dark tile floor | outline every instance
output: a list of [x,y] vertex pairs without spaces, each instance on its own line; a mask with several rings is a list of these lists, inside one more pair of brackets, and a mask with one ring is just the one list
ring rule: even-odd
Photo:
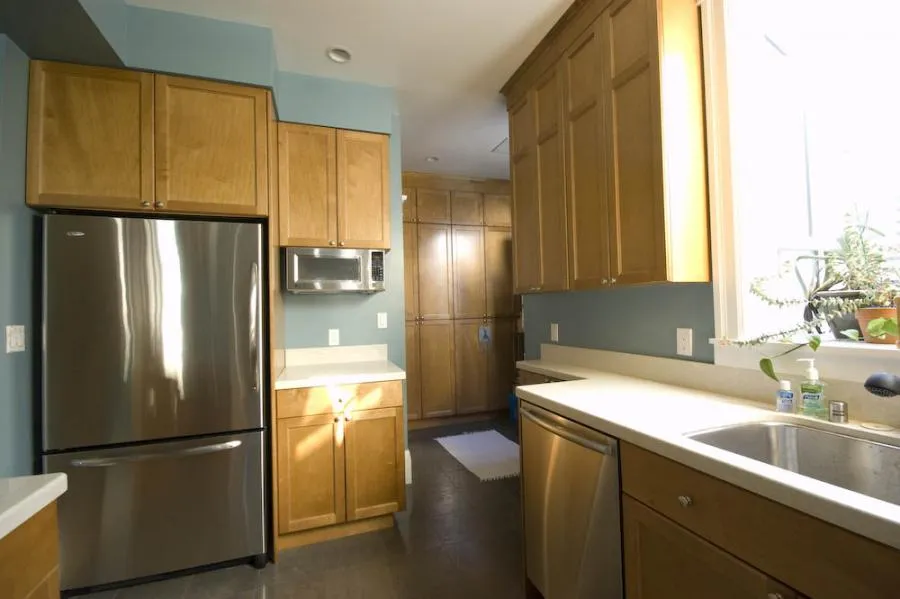
[[435,437],[493,428],[515,441],[517,427],[506,419],[489,422],[412,431],[408,443],[412,454],[414,483],[407,487],[407,511],[397,515],[395,528],[282,552],[278,563],[259,571],[244,565],[87,596],[91,599],[446,599],[521,599],[525,593],[523,587],[521,514],[518,478],[481,483],[435,441]]

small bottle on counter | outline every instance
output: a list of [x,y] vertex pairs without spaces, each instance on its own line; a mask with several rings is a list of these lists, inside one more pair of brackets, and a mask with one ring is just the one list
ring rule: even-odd
[[828,419],[828,408],[825,400],[824,383],[820,380],[818,371],[815,367],[815,360],[807,358],[805,359],[799,359],[800,362],[807,362],[806,378],[801,384],[800,389],[801,393],[799,410],[801,414],[822,419]]
[[782,413],[793,413],[795,408],[794,393],[791,388],[791,381],[786,380],[779,381],[780,388],[776,396],[776,411]]

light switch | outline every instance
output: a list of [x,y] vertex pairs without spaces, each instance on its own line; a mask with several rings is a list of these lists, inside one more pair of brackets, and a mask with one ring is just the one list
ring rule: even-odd
[[339,329],[329,329],[328,334],[328,338],[329,346],[336,346],[340,345],[340,340]]
[[377,315],[377,328],[382,329],[387,329],[387,312],[378,312]]
[[692,356],[692,342],[693,330],[688,328],[678,328],[676,333],[677,341],[677,354],[681,356],[685,356],[689,357]]
[[550,341],[554,343],[559,343],[559,330],[558,323],[550,323]]
[[25,351],[25,325],[8,325],[6,328],[6,353],[22,352]]

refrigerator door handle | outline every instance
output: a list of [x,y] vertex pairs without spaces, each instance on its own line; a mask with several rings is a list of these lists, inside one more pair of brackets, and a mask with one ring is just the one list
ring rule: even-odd
[[71,466],[76,467],[108,467],[123,463],[131,463],[150,460],[177,457],[188,457],[202,455],[235,449],[243,443],[239,440],[231,440],[231,441],[172,451],[140,454],[110,458],[92,458],[71,460]]
[[252,279],[250,302],[250,347],[251,361],[253,372],[253,379],[252,390],[258,393],[260,385],[260,341],[261,325],[260,312],[258,304],[261,296],[259,292],[259,281],[260,281],[258,264],[254,262],[252,268]]

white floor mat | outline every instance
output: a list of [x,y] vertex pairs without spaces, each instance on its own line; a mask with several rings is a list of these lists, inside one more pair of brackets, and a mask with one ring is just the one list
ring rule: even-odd
[[436,439],[449,453],[482,481],[487,481],[518,476],[520,471],[519,446],[494,430],[490,430],[451,436],[441,437]]

